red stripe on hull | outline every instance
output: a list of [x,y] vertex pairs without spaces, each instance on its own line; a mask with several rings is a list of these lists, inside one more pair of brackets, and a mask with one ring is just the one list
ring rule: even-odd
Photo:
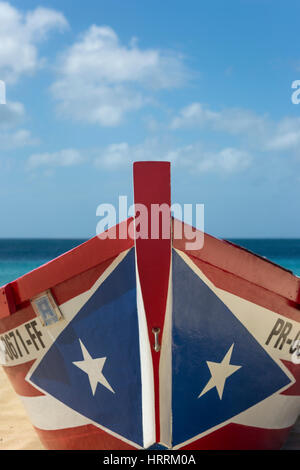
[[10,284],[8,284],[0,288],[0,318],[8,316],[16,312],[16,307],[14,298],[14,294],[12,288]]
[[238,277],[231,273],[225,273],[220,269],[189,254],[190,259],[204,274],[216,287],[231,293],[251,302],[284,316],[293,320],[299,321],[300,312],[299,311],[299,305],[287,299],[246,280]]
[[[106,261],[95,267],[54,286],[51,290],[57,304],[60,305],[76,296],[77,296],[89,290],[110,265],[116,257],[106,260]],[[24,302],[23,306],[14,314],[0,319],[0,335],[31,320],[37,316],[29,302]]]
[[19,326],[37,317],[30,303],[28,303],[28,304],[14,314],[10,316],[3,318],[0,319],[0,334],[2,334]]
[[246,426],[232,423],[218,430],[191,443],[180,448],[180,450],[276,450],[281,448],[285,442],[292,427],[280,429],[265,429]]
[[36,428],[35,429],[38,434],[41,441],[46,448],[50,450],[109,450],[136,450],[136,448],[98,428],[92,425],[86,425],[78,427],[59,430],[43,430]]
[[35,360],[28,362],[19,365],[13,366],[3,366],[3,369],[8,377],[16,393],[21,396],[35,397],[36,396],[41,396],[45,395],[25,380],[25,378],[28,372]]
[[[133,221],[130,219],[107,231],[113,234],[113,238],[107,238],[103,240],[95,237],[44,265],[38,268],[15,281],[9,284],[13,288],[15,304],[19,305],[42,292],[70,279],[116,256],[120,253],[132,247],[134,243],[132,239],[127,236],[126,239],[118,239],[118,232],[127,234],[129,224]],[[115,238],[115,229],[117,233]]]
[[[136,248],[137,264],[147,322],[149,338],[151,346],[154,342],[153,328],[160,328],[160,342],[162,338],[168,292],[171,255],[171,219],[170,208],[171,202],[170,179],[170,164],[166,162],[139,162],[134,164],[134,198],[136,214]],[[156,441],[160,442],[159,395],[159,368],[160,352],[156,352],[152,347],[152,355],[154,378],[156,429]],[[150,215],[154,205],[165,205],[166,211],[162,223]],[[139,212],[138,204],[143,205],[147,210],[147,219],[142,221],[143,226],[138,224]],[[147,229],[148,235],[146,239],[140,238],[138,234]],[[152,236],[152,229],[156,231],[157,239]],[[167,233],[162,233],[165,226]]]
[[182,239],[173,239],[173,247],[183,251],[194,258],[203,261],[224,271],[226,276],[230,273],[249,282],[276,294],[296,303],[300,304],[300,279],[284,269],[240,247],[225,241],[217,239],[207,234],[204,234],[204,247],[200,250],[185,251],[186,243],[191,242],[184,235],[184,224],[174,218],[173,223],[173,233],[178,233],[182,232]]
[[110,265],[116,257],[114,257],[97,266],[66,281],[57,285],[51,289],[53,295],[58,305],[60,305],[90,289],[99,278]]
[[295,364],[292,362],[284,360],[282,360],[283,363],[293,375],[295,378],[296,382],[283,392],[280,394],[285,395],[296,396],[300,396],[300,368],[299,364]]

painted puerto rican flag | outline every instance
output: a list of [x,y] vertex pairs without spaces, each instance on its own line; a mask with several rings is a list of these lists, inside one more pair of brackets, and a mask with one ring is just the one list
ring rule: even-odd
[[[172,386],[173,444],[174,448],[182,448],[199,449],[280,448],[300,412],[299,399],[300,392],[299,379],[299,366],[292,362],[290,340],[278,342],[279,334],[279,326],[289,325],[289,338],[297,338],[299,334],[299,322],[285,316],[217,287],[187,254],[176,250],[173,254],[173,265]],[[186,292],[186,296],[182,296],[181,292]]]
[[[206,235],[203,249],[196,252],[185,250],[184,240],[165,239],[107,240],[94,239],[5,287],[8,313],[0,318],[1,363],[26,409],[32,423],[46,447],[52,449],[134,449],[153,448],[157,445],[172,449],[276,449],[282,446],[300,411],[300,364],[291,359],[295,341],[299,338],[299,280],[287,272],[235,246]],[[144,184],[145,167],[141,164],[135,167],[135,202],[148,205],[154,200],[151,192],[145,195]],[[59,312],[58,321],[46,323],[33,307],[33,299],[40,298],[40,311],[47,313],[47,305],[39,295],[47,292]],[[160,163],[159,174],[166,183],[155,202],[170,203],[169,165]],[[148,163],[146,174],[150,180],[156,176],[158,164]],[[170,219],[170,227],[181,223]]]

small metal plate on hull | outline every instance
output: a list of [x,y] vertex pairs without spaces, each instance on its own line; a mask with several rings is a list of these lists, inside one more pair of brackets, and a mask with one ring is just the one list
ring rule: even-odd
[[32,299],[31,298],[31,303],[36,315],[40,317],[41,321],[44,326],[48,326],[58,321],[62,318],[62,314],[53,297],[50,290],[47,291]]

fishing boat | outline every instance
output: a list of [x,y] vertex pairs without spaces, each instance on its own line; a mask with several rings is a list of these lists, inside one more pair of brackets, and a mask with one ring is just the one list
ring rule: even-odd
[[[147,449],[196,450],[281,449],[300,412],[300,279],[287,270],[241,247],[202,232],[173,217],[171,210],[170,164],[166,162],[136,162],[133,166],[133,176],[135,215],[122,222],[0,289],[0,356],[2,366],[26,410],[30,420],[46,449],[142,450]],[[200,247],[191,243],[191,232],[203,242]],[[158,231],[153,208],[159,208],[160,217]]]

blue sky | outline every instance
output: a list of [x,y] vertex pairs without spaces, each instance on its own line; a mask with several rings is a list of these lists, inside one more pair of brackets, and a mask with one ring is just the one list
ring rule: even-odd
[[4,2],[0,1],[0,79],[6,82],[7,105],[0,105],[0,178],[1,218],[0,237],[93,237],[97,226],[96,207],[102,203],[117,204],[119,194],[132,199],[132,162],[136,160],[169,160],[172,166],[172,203],[205,203],[205,230],[218,237],[300,237],[299,203],[300,199],[300,106],[292,103],[292,82],[300,78],[299,21],[300,5],[297,1],[275,2],[267,0],[195,1],[135,1],[131,0],[41,1],[28,0]]

